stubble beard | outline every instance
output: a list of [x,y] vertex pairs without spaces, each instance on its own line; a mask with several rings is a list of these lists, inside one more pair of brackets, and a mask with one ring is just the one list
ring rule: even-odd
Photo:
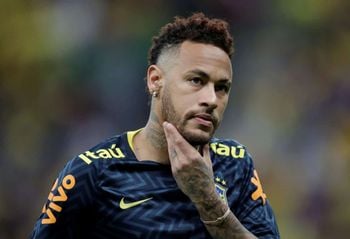
[[185,115],[183,119],[182,120],[180,115],[176,112],[173,102],[167,89],[165,87],[164,89],[164,93],[161,100],[162,102],[162,118],[166,121],[173,124],[177,129],[179,132],[191,145],[196,146],[204,145],[208,143],[213,134],[215,130],[215,127],[213,131],[208,135],[210,136],[205,136],[189,132],[186,128],[187,123],[189,119]]

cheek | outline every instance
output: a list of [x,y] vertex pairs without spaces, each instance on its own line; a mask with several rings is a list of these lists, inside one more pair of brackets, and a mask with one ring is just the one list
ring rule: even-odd
[[189,110],[195,104],[195,100],[193,94],[187,94],[178,90],[179,91],[173,91],[173,94],[171,94],[171,98],[174,106],[178,113],[181,114],[182,114]]
[[217,111],[219,115],[220,118],[222,118],[222,116],[224,113],[226,109],[227,103],[228,103],[226,99],[225,101],[218,105]]
[[177,102],[175,103],[176,111],[177,112],[179,117],[182,118],[184,117],[189,110],[189,108],[191,104],[191,103],[184,102],[183,99],[178,99],[180,98],[174,100]]

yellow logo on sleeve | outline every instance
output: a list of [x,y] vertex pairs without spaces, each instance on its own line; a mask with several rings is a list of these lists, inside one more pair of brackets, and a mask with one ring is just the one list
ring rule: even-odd
[[64,177],[62,181],[62,184],[58,187],[56,195],[53,194],[53,191],[57,188],[58,184],[58,180],[57,178],[49,194],[48,198],[49,202],[48,207],[47,209],[46,204],[43,206],[42,213],[46,213],[47,217],[42,219],[41,223],[44,224],[53,224],[56,222],[56,218],[53,212],[53,211],[60,212],[62,211],[62,207],[57,204],[59,202],[64,202],[68,200],[67,196],[66,191],[70,190],[75,186],[76,182],[75,178],[73,175],[69,174]]
[[266,199],[267,197],[265,193],[263,191],[262,185],[259,178],[256,170],[253,171],[254,175],[251,179],[251,181],[257,188],[252,194],[251,196],[254,201],[258,200],[260,198],[262,199],[263,205],[266,203]]

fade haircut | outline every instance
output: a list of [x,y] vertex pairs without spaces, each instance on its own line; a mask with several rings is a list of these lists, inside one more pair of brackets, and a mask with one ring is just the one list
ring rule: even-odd
[[157,36],[153,37],[151,46],[148,55],[148,65],[157,64],[160,56],[164,52],[174,47],[178,46],[186,40],[199,43],[211,44],[225,51],[231,59],[233,52],[233,39],[229,31],[229,27],[227,22],[223,20],[214,18],[211,19],[207,17],[202,13],[195,13],[187,18],[176,16],[173,22],[167,24],[162,28]]

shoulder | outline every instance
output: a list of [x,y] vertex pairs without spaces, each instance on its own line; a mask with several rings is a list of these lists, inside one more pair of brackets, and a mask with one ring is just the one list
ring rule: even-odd
[[125,158],[129,154],[127,151],[127,139],[126,132],[122,134],[113,136],[104,140],[92,147],[78,154],[66,163],[63,169],[63,174],[84,175],[82,174],[89,175],[93,178],[97,176],[106,166],[107,165],[121,159]]
[[[85,151],[77,155],[66,163],[63,168],[60,172],[56,180],[55,185],[68,185],[69,190],[72,192],[77,190],[81,190],[83,191],[87,188],[89,188],[89,192],[95,191],[95,186],[99,179],[100,174],[108,164],[112,162],[112,160],[117,159],[117,160],[126,157],[122,150],[124,146],[123,140],[124,134],[120,134],[107,139]],[[67,184],[73,184],[70,186]]]
[[117,135],[109,138],[101,142],[87,150],[77,155],[75,159],[83,161],[84,163],[89,165],[91,164],[95,164],[102,160],[107,160],[120,159],[125,158],[127,154],[127,150],[128,146],[127,147],[126,133],[122,133],[124,134]]

